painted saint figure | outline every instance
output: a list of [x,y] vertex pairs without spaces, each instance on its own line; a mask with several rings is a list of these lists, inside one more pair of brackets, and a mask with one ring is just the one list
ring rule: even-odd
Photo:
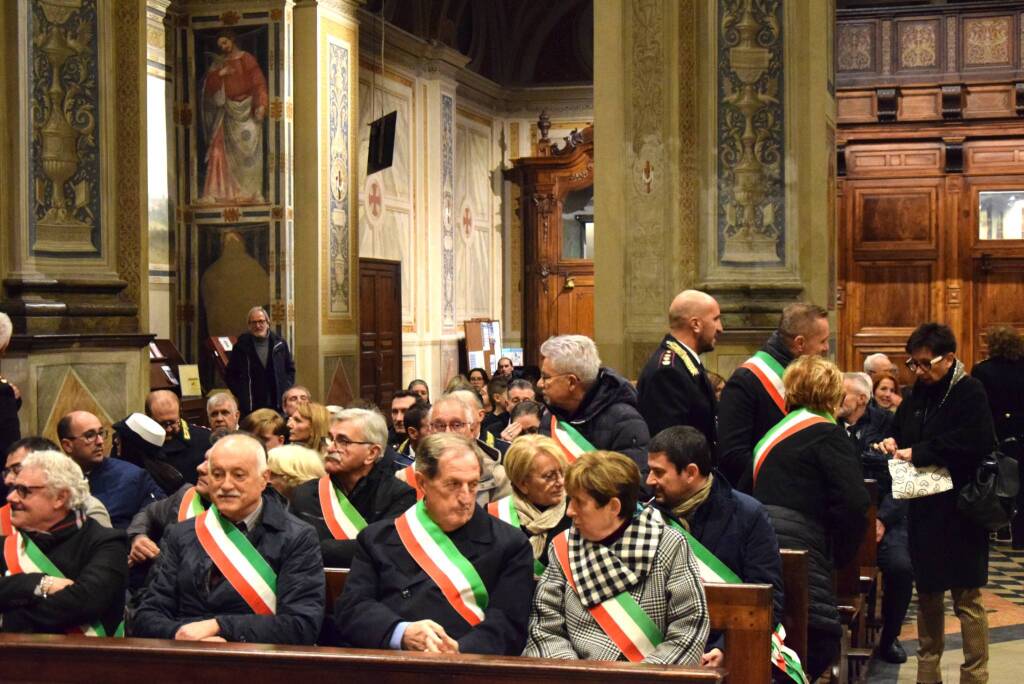
[[254,55],[237,47],[234,32],[226,31],[218,34],[217,43],[219,50],[205,76],[202,87],[202,120],[208,145],[206,153],[206,172],[203,190],[199,202],[209,204],[251,204],[264,202],[263,189],[264,156],[263,152],[262,123],[266,114],[268,99],[266,79]]

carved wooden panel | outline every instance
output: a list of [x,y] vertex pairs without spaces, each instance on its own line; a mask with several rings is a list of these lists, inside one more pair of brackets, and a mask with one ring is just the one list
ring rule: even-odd
[[977,361],[985,357],[984,333],[993,325],[1012,325],[1024,331],[1024,279],[1021,274],[1024,273],[1024,259],[997,259],[983,261],[979,259],[974,261],[973,331],[975,344],[973,358]]
[[934,262],[925,260],[913,261],[894,260],[890,261],[860,261],[855,268],[856,277],[860,283],[857,294],[858,332],[870,330],[882,331],[893,328],[903,328],[909,331],[932,316],[932,282],[934,274]]
[[971,141],[964,144],[965,174],[1017,174],[1024,173],[1024,140],[1011,140]]
[[938,175],[943,169],[943,145],[936,143],[918,144],[854,145],[847,146],[847,177],[919,177],[927,175]]
[[1015,92],[1013,84],[1000,84],[998,85],[980,85],[970,86],[966,92],[966,102],[963,114],[964,118],[987,118],[1015,116]]
[[978,68],[1009,67],[1015,63],[1016,47],[1015,17],[1010,14],[1000,16],[965,16],[961,21],[962,66],[965,71]]
[[837,123],[842,124],[865,123],[874,123],[877,119],[877,111],[874,91],[857,91],[855,92],[837,92]]
[[874,72],[878,70],[878,21],[851,21],[839,23],[836,32],[836,73],[855,73]]
[[941,118],[942,106],[942,100],[941,91],[934,89],[907,89],[901,91],[898,102],[897,119],[901,121],[930,120]]
[[895,72],[918,71],[938,71],[944,58],[943,52],[945,44],[944,31],[941,30],[941,19],[936,18],[926,18],[902,19],[895,21]]

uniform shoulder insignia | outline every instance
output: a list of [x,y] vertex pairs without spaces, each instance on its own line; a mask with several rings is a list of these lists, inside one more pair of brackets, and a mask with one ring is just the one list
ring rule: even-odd
[[673,361],[673,352],[670,350],[666,350],[663,354],[661,360],[661,365],[666,366],[671,366]]

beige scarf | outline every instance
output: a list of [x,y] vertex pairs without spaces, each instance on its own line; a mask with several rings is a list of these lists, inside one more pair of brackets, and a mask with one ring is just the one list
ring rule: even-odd
[[528,500],[520,496],[517,492],[513,494],[515,504],[521,524],[530,534],[529,538],[533,551],[534,558],[540,558],[545,549],[547,533],[563,519],[566,509],[566,502],[564,498],[560,503],[541,511]]
[[705,484],[692,496],[673,508],[673,512],[684,527],[689,531],[689,525],[688,516],[692,515],[707,499],[710,493],[713,481],[713,474],[709,474]]

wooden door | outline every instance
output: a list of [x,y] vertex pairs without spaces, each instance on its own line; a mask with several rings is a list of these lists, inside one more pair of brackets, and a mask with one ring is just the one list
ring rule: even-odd
[[359,396],[381,407],[389,407],[394,392],[402,386],[401,365],[401,280],[400,262],[376,259],[359,259],[359,272],[360,330],[359,334],[360,384]]

